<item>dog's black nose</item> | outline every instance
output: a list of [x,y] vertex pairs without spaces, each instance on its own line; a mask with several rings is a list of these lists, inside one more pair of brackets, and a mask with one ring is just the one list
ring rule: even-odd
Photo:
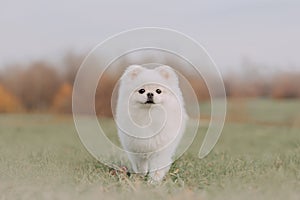
[[154,96],[153,93],[147,93],[147,97],[150,98],[152,98]]

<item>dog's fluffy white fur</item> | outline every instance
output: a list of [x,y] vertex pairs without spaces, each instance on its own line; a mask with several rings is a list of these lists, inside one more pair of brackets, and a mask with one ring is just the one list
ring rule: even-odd
[[181,91],[179,87],[178,77],[172,68],[165,65],[150,69],[137,65],[132,65],[127,68],[120,80],[120,84],[116,112],[116,120],[118,127],[118,134],[121,144],[126,151],[132,166],[132,171],[146,175],[149,171],[150,180],[157,182],[161,181],[169,169],[173,161],[174,154],[184,132],[187,118]]

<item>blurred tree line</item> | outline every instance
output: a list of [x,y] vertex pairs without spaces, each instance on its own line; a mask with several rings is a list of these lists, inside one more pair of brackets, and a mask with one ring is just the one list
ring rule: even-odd
[[[42,61],[33,62],[26,66],[14,65],[6,66],[0,73],[0,113],[27,112],[56,112],[69,114],[72,110],[72,97],[73,83],[75,79],[76,73],[80,66],[84,57],[81,55],[77,55],[72,53],[68,53],[59,66]],[[290,72],[284,72],[268,74],[261,74],[259,70],[262,66],[255,66],[255,64],[248,63],[244,69],[242,74],[231,73],[227,73],[224,78],[227,97],[232,98],[253,98],[260,97],[281,99],[288,98],[300,98],[300,73]],[[108,73],[102,78],[101,83],[102,87],[98,87],[95,98],[96,102],[96,111],[98,115],[111,116],[111,97],[112,91],[117,81],[118,76],[113,75]],[[188,79],[196,94],[199,100],[209,100],[209,94],[205,83],[202,79],[189,75]]]
[[0,112],[48,112],[71,113],[72,90],[72,86],[78,69],[83,59],[82,56],[70,53],[64,57],[62,64],[59,67],[44,61],[33,62],[26,66],[14,65],[6,66],[0,73]]

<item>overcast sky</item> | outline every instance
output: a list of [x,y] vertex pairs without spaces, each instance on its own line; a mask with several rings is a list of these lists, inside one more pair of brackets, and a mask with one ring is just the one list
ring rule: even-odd
[[15,0],[0,0],[0,66],[10,63],[29,61],[39,59],[58,60],[69,50],[76,52],[86,52],[108,37],[121,31],[142,26],[154,26],[171,28],[187,34],[200,42],[207,50],[220,68],[226,68],[239,65],[243,59],[249,59],[259,63],[286,67],[291,66],[300,69],[300,0],[236,0],[188,1],[164,0],[158,1],[126,0],[110,0],[106,1],[96,0],[81,0],[77,1],[67,0],[38,1],[34,0],[19,1]]

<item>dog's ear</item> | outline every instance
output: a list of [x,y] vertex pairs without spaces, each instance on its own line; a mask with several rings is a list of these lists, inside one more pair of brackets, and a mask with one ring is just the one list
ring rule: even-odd
[[124,76],[126,76],[130,77],[131,80],[134,80],[144,68],[142,66],[138,65],[132,65],[128,67],[127,66],[126,72],[125,70]]
[[161,65],[163,66],[160,66],[154,69],[159,72],[162,77],[163,78],[168,81],[173,83],[178,84],[178,79],[177,75],[174,70],[170,67],[166,65]]

